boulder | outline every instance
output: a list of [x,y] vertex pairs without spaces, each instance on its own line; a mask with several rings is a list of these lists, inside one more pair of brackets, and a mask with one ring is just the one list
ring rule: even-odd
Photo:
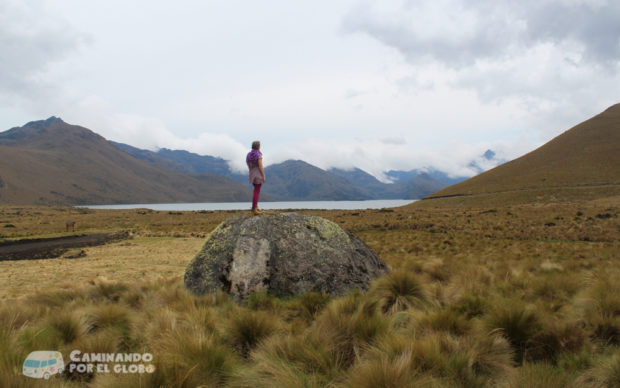
[[203,247],[187,267],[184,280],[186,288],[196,294],[209,293],[221,289],[243,299],[253,292],[266,292],[280,296],[292,296],[312,291],[321,292],[334,296],[342,295],[352,288],[367,289],[369,282],[389,271],[384,262],[362,240],[330,221],[316,216],[306,216],[293,213],[265,214],[253,217],[241,216],[227,220],[219,225],[209,236]]

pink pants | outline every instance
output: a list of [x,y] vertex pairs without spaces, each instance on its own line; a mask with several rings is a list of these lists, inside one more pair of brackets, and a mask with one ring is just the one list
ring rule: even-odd
[[262,184],[254,184],[253,198],[252,201],[252,209],[256,209],[257,207],[259,197]]

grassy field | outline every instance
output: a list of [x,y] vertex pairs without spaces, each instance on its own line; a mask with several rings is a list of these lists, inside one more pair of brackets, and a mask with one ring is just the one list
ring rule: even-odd
[[[354,232],[376,251],[390,267],[393,273],[374,282],[368,292],[354,292],[338,299],[312,293],[284,300],[260,294],[241,304],[220,293],[198,298],[183,290],[183,270],[217,223],[242,212],[155,212],[147,210],[102,211],[68,208],[0,207],[0,236],[9,239],[65,235],[64,222],[74,219],[79,233],[130,231],[133,239],[68,252],[62,258],[0,263],[0,386],[187,387],[203,386],[262,387],[486,387],[590,387],[620,386],[620,201],[613,199],[576,203],[468,208],[411,207],[361,211],[304,211],[300,213],[323,216]],[[95,373],[54,376],[47,382],[20,376],[22,362],[31,350],[59,349],[66,358],[71,351],[153,353],[154,374]]]

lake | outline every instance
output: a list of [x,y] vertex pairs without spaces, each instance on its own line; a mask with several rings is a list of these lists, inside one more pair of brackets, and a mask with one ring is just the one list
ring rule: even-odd
[[[271,202],[259,202],[259,208],[267,210],[284,209],[316,209],[339,210],[352,210],[377,209],[403,206],[414,202],[417,200],[367,200],[363,201],[293,201]],[[93,209],[128,209],[145,208],[154,210],[173,211],[223,210],[250,210],[251,206],[251,202],[226,202],[222,203],[180,203],[158,204],[129,204],[107,205],[98,205],[78,206]]]

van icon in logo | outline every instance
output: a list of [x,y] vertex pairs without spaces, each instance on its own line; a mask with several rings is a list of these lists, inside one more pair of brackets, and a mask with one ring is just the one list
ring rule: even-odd
[[27,357],[23,365],[23,375],[33,378],[41,378],[48,379],[51,375],[63,373],[64,368],[64,363],[61,352],[56,351],[32,351]]

